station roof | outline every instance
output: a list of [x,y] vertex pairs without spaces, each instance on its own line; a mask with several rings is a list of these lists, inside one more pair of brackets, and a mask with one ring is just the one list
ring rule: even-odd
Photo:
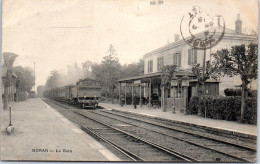
[[[210,79],[206,80],[206,83],[221,83],[217,80],[213,79]],[[198,80],[196,79],[192,79],[187,81],[191,82],[198,82]]]
[[[146,80],[150,78],[157,78],[162,77],[160,76],[164,73],[160,72],[155,72],[157,73],[153,73],[141,75],[137,76],[131,77],[120,79],[119,78],[118,82],[131,82],[137,80]],[[177,76],[183,76],[187,75],[189,77],[195,77],[195,76],[192,72],[185,70],[187,71],[181,70],[178,71],[174,74]]]
[[147,79],[145,78],[160,77],[162,74],[162,72],[156,72],[158,73],[153,73],[141,75],[137,76],[131,77],[120,79],[119,78],[118,82],[124,82],[136,80]]

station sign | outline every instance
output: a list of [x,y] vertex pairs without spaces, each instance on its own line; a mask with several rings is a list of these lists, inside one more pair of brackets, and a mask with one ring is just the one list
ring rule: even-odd
[[182,81],[182,86],[189,86],[189,82],[187,81]]
[[141,82],[141,80],[138,80],[134,81],[134,84],[140,84]]
[[126,83],[120,83],[122,87],[125,87],[126,85]]
[[[187,81],[181,81],[181,86],[189,86],[189,82]],[[172,81],[171,84],[171,86],[176,86],[177,88],[178,84],[178,81]]]
[[171,86],[178,86],[178,81],[172,81],[171,84]]

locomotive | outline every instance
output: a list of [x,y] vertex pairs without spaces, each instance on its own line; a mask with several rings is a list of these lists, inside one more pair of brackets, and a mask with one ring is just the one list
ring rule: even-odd
[[77,85],[70,85],[62,87],[52,89],[44,92],[44,96],[58,101],[63,101],[81,108],[91,107],[95,109],[98,105],[99,100],[101,97],[101,86],[96,80],[87,78],[87,79],[80,80],[75,84]]

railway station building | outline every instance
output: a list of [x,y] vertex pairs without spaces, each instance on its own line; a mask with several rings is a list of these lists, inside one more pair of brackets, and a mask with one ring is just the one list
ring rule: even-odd
[[[198,64],[203,65],[204,50],[196,49],[187,44],[179,35],[175,35],[175,41],[164,46],[147,53],[143,56],[144,64],[144,75],[126,78],[118,80],[119,84],[119,95],[127,97],[131,96],[133,101],[133,94],[137,95],[140,99],[147,98],[150,100],[152,95],[158,95],[160,101],[162,97],[161,83],[162,67],[168,65],[176,65],[177,69],[174,77],[171,83],[171,89],[168,90],[167,106],[167,110],[175,110],[183,113],[191,97],[197,95],[197,87],[198,81],[192,71],[193,64]],[[247,45],[251,43],[257,43],[257,35],[249,35],[242,33],[242,21],[239,15],[234,25],[236,30],[225,28],[225,32],[221,41],[215,46],[206,50],[206,61],[213,62],[214,58],[211,54],[217,52],[217,50],[226,49],[230,50],[232,46],[244,44]],[[224,89],[229,88],[235,88],[241,85],[241,81],[239,76],[229,77],[226,76],[218,80],[212,79],[207,80],[205,86],[205,95],[224,95]],[[251,82],[249,88],[253,89],[257,89],[257,80]],[[216,37],[220,37],[221,33],[215,33]],[[202,32],[197,34],[197,36],[202,35]],[[219,28],[224,28],[220,26]]]

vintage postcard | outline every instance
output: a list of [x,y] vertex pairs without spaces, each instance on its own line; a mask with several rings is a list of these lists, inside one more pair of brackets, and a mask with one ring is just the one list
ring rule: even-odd
[[2,32],[1,75],[1,131],[0,158],[4,161],[72,161],[169,162],[232,162],[236,163],[257,161],[257,121],[258,41],[258,0],[139,0],[2,0]]

